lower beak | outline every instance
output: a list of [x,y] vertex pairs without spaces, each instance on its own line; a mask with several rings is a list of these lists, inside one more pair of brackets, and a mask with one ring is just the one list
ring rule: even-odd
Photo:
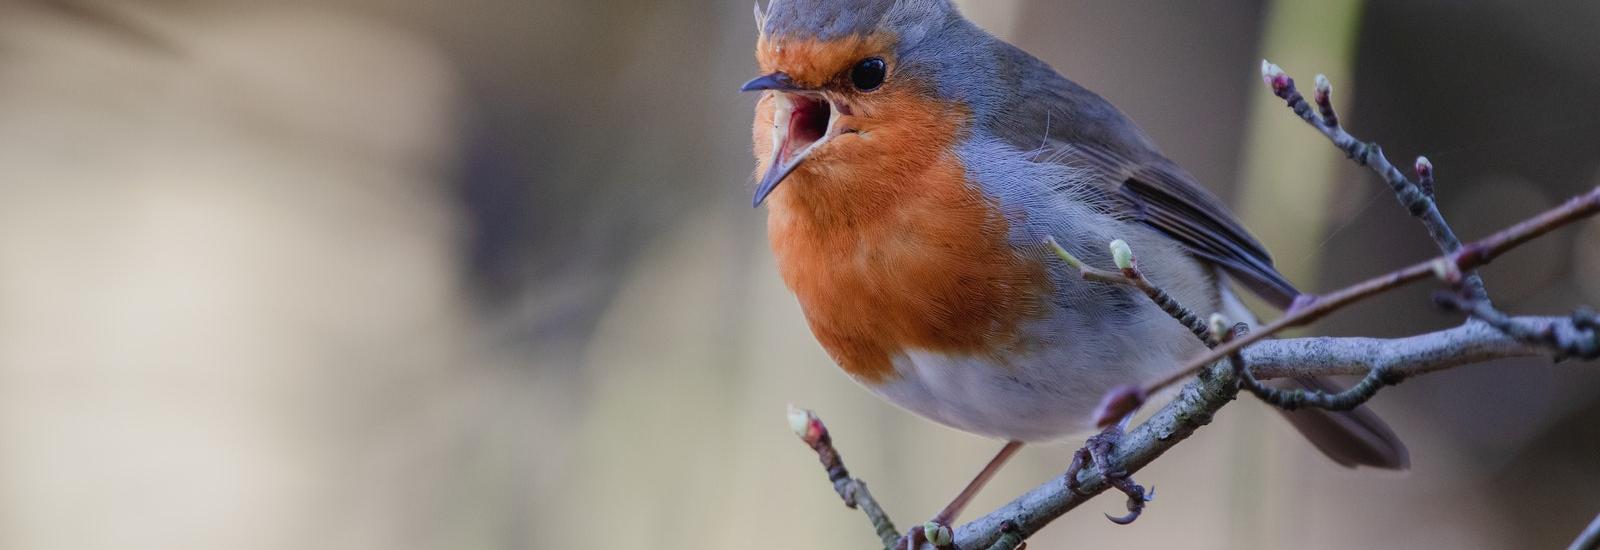
[[836,123],[839,119],[838,107],[830,101],[816,94],[796,94],[781,92],[773,92],[774,107],[772,137],[773,149],[767,170],[758,184],[752,202],[752,207],[759,207],[773,191],[809,157],[811,153],[837,135]]
[[769,167],[756,188],[752,201],[752,207],[760,207],[766,199],[777,187],[788,176],[804,161],[804,155],[793,159],[785,159],[780,144],[769,162]]

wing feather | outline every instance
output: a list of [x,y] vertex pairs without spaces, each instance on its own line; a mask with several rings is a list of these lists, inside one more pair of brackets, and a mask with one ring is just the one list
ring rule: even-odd
[[1299,293],[1275,268],[1269,253],[1228,210],[1222,201],[1199,184],[1190,174],[1163,156],[1148,137],[1122,113],[1099,96],[1059,76],[1046,65],[1038,64],[1023,81],[1028,83],[1008,110],[1011,115],[991,129],[1019,149],[1037,151],[1037,161],[1060,163],[1091,171],[1099,177],[1087,178],[1096,195],[1107,197],[1115,215],[1146,224],[1184,246],[1189,252],[1225,270],[1254,293],[1279,307],[1287,307]]

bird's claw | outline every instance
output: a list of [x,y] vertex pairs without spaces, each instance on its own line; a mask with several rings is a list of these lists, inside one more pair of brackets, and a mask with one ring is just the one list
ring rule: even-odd
[[1120,525],[1126,525],[1130,524],[1136,520],[1143,511],[1132,511],[1124,516],[1113,516],[1108,513],[1103,514],[1107,519],[1113,523]]
[[1112,465],[1111,449],[1123,437],[1120,426],[1113,426],[1089,439],[1084,447],[1075,453],[1073,461],[1066,474],[1066,484],[1069,490],[1078,492],[1078,473],[1085,465],[1092,463],[1105,482],[1128,496],[1127,506],[1129,513],[1123,516],[1113,516],[1106,514],[1107,519],[1119,525],[1127,525],[1138,519],[1147,503],[1154,500],[1154,487],[1148,491],[1133,481],[1126,471]]
[[[1109,514],[1104,514],[1108,520],[1119,525],[1127,525],[1133,523],[1142,513],[1145,504],[1154,501],[1155,490],[1153,486],[1140,497],[1136,497],[1130,493],[1128,503],[1129,514],[1121,516],[1113,516]],[[1133,486],[1136,490],[1139,486],[1134,483]]]

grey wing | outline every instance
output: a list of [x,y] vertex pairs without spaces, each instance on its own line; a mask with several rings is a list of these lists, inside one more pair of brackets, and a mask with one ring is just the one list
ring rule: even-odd
[[1215,196],[1201,187],[1185,172],[1164,158],[1138,163],[1090,146],[1065,145],[1076,150],[1070,162],[1086,164],[1103,175],[1097,182],[1119,215],[1146,224],[1183,245],[1191,253],[1222,268],[1253,292],[1280,308],[1287,308],[1299,293],[1292,284],[1277,271],[1268,252],[1232,215]]
[[[1088,193],[1092,202],[1117,217],[1142,222],[1181,244],[1192,254],[1222,268],[1248,288],[1279,307],[1288,307],[1299,292],[1275,269],[1266,250],[1235,219],[1218,198],[1197,184],[1193,177],[1161,155],[1149,138],[1133,123],[1102,98],[1065,79],[1038,60],[1008,45],[1000,54],[1011,56],[1019,69],[1014,82],[1020,92],[1004,102],[1001,115],[988,120],[989,130],[1020,150],[1037,150],[1037,161],[1062,163],[1091,171],[1098,176],[1066,183],[1075,187],[1061,192]],[[1293,424],[1326,454],[1344,466],[1365,465],[1389,469],[1406,469],[1410,463],[1405,446],[1375,414],[1363,407],[1348,412],[1304,411],[1286,413]],[[1308,388],[1328,388],[1326,381],[1300,378],[1294,382]]]
[[1190,253],[1220,267],[1252,291],[1280,308],[1288,307],[1299,293],[1275,268],[1268,252],[1236,219],[1216,196],[1203,188],[1186,171],[1161,155],[1149,138],[1123,114],[1099,96],[1063,78],[1042,63],[1031,59],[1033,68],[1005,117],[990,129],[1020,150],[1037,150],[1037,161],[1069,164],[1099,176],[1088,179],[1091,190],[1115,216],[1144,223],[1183,245]]

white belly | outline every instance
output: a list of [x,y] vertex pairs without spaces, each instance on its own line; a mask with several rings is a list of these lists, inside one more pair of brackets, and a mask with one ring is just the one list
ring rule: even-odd
[[895,359],[896,377],[891,381],[869,386],[886,399],[921,416],[964,431],[1000,439],[1034,442],[1055,440],[1094,432],[1091,416],[1105,393],[1118,385],[1140,383],[1176,367],[1178,363],[1204,349],[1197,340],[1169,317],[1126,331],[1122,334],[1089,340],[1030,353],[1010,356],[1004,361],[988,356],[954,356],[914,349]]

